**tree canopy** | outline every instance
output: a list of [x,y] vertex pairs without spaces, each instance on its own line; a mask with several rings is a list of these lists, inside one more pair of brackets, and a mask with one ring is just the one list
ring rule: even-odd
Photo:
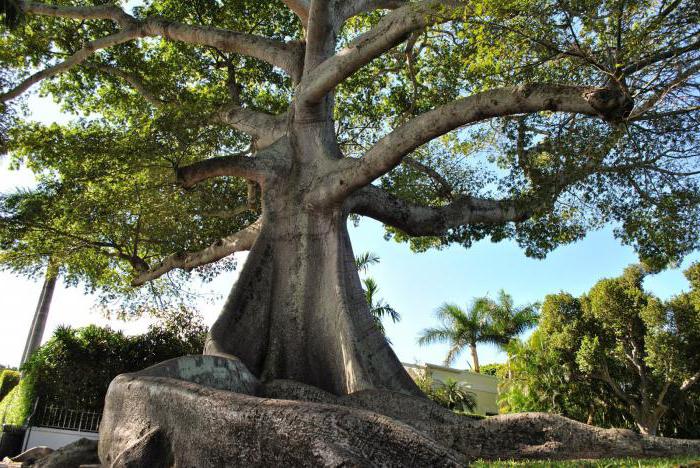
[[697,384],[700,379],[700,361],[697,350],[700,346],[700,304],[697,300],[699,283],[697,279],[700,265],[696,263],[685,272],[692,289],[663,302],[642,287],[646,272],[638,266],[630,266],[621,277],[601,280],[586,294],[577,299],[566,292],[545,297],[539,328],[527,343],[513,345],[509,351],[512,381],[506,386],[504,402],[507,410],[515,411],[532,410],[556,411],[581,420],[602,425],[625,425],[626,420],[644,433],[655,434],[659,426],[665,435],[698,436],[693,419],[697,419],[698,398]]
[[[308,1],[262,2],[242,0],[182,2],[147,0],[130,12],[118,8],[118,2],[60,1],[55,6],[15,0],[4,2],[6,24],[2,34],[2,140],[16,164],[25,164],[41,177],[37,189],[3,198],[3,264],[25,273],[50,253],[60,259],[68,278],[124,292],[133,277],[166,260],[158,274],[177,267],[192,268],[251,245],[249,239],[229,238],[215,255],[185,260],[185,252],[196,252],[253,223],[260,207],[247,203],[247,184],[239,178],[217,178],[181,193],[173,171],[218,156],[230,161],[271,144],[288,115],[291,98],[312,100],[335,87],[334,120],[339,146],[346,157],[375,161],[374,155],[400,138],[405,140],[380,170],[387,173],[376,185],[359,193],[353,211],[387,222],[387,234],[420,250],[456,242],[466,246],[483,237],[516,239],[529,255],[540,257],[558,245],[580,239],[586,231],[612,222],[621,241],[634,246],[642,258],[658,266],[679,260],[698,245],[697,127],[698,109],[698,5],[691,1],[475,1],[459,2],[351,1],[335,10],[338,54],[327,59],[299,91],[300,61],[310,40]],[[64,127],[15,120],[23,92],[37,82],[67,110],[82,116]],[[563,104],[573,86],[601,87],[623,105],[582,109]],[[522,96],[517,108],[509,109],[503,97]],[[565,86],[542,88],[541,82]],[[531,97],[547,102],[532,106]],[[365,183],[380,175],[373,170]]]
[[[467,246],[480,239],[515,239],[530,256],[541,257],[557,246],[580,239],[587,231],[611,223],[621,241],[634,247],[645,262],[656,269],[677,261],[699,246],[698,128],[700,59],[700,8],[694,0],[588,0],[554,3],[542,0],[293,0],[262,2],[251,0],[147,0],[128,10],[119,1],[63,0],[54,3],[8,0],[1,3],[6,22],[0,40],[3,145],[15,164],[26,164],[41,177],[36,190],[8,195],[2,201],[0,236],[4,265],[21,272],[33,271],[49,257],[63,267],[63,276],[117,294],[161,278],[152,288],[167,288],[180,272],[200,268],[205,277],[231,264],[213,264],[235,252],[251,249],[249,259],[207,342],[207,353],[238,355],[254,374],[268,378],[293,378],[339,394],[376,387],[419,393],[372,322],[357,274],[346,224],[349,215],[373,217],[386,225],[387,235],[421,250],[456,243]],[[35,85],[79,117],[67,125],[40,126],[22,115],[22,98]]]

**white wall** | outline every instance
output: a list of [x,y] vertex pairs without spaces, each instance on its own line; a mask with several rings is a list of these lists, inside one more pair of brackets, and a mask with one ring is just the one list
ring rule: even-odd
[[100,434],[92,432],[82,432],[59,429],[39,427],[29,427],[25,435],[24,450],[34,447],[45,446],[54,449],[58,449],[82,438],[98,440]]

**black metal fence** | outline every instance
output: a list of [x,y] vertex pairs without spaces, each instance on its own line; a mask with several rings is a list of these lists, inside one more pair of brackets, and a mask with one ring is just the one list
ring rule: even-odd
[[42,408],[38,408],[32,417],[30,423],[31,426],[52,428],[86,432],[99,432],[99,425],[103,414],[100,413],[67,409],[55,406],[45,406]]

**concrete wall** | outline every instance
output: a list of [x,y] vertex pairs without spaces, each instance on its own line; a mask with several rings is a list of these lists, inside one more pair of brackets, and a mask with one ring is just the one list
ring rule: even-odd
[[464,383],[467,389],[476,395],[477,403],[475,413],[485,415],[493,415],[498,414],[498,378],[494,376],[476,373],[466,370],[455,369],[443,366],[432,364],[421,365],[404,363],[404,367],[411,372],[418,372],[426,374],[435,381],[445,382],[449,379]]
[[82,438],[98,440],[100,434],[92,432],[82,432],[59,429],[39,427],[29,427],[25,435],[24,448],[25,450],[33,447],[44,446],[54,449],[58,449]]

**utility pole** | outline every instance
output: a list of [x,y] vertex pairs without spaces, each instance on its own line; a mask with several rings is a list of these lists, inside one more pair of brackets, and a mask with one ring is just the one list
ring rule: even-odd
[[45,279],[41,293],[35,312],[31,327],[29,331],[20,364],[20,368],[36,350],[40,347],[44,332],[57,279],[58,275],[58,268],[49,260],[45,275]]

